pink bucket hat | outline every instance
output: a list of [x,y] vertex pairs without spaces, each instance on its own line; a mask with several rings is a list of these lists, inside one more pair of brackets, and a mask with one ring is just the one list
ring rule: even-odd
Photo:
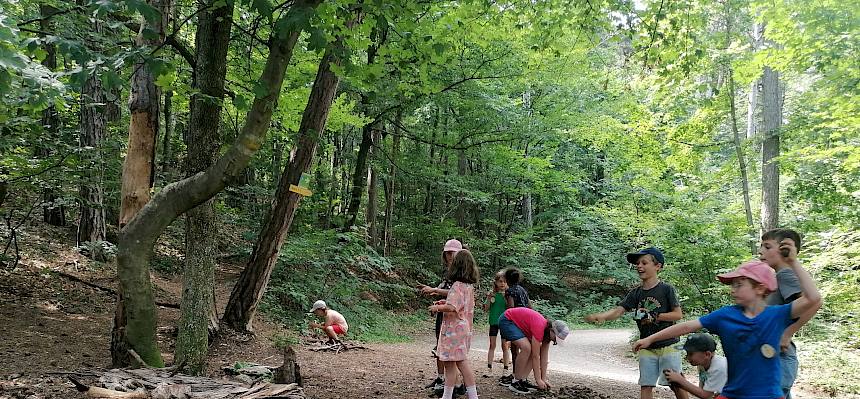
[[765,262],[757,260],[753,260],[742,264],[734,271],[716,276],[724,284],[731,284],[733,279],[740,277],[747,277],[763,285],[768,290],[772,292],[777,289],[777,282],[774,270]]
[[445,244],[443,250],[443,252],[458,252],[463,249],[461,242],[455,239],[449,239]]

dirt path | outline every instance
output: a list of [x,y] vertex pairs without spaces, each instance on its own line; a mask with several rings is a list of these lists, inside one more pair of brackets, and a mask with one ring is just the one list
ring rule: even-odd
[[[623,329],[619,330],[574,330],[566,340],[559,345],[551,347],[549,370],[576,374],[635,384],[638,380],[638,366],[634,359],[629,356],[629,340],[634,331]],[[488,337],[481,333],[473,342],[472,350],[486,355],[489,344]]]

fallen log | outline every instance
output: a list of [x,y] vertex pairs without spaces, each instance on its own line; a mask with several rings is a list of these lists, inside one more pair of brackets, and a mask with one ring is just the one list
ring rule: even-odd
[[164,369],[144,368],[140,369],[116,369],[101,371],[91,371],[98,376],[97,384],[85,385],[73,377],[68,376],[77,390],[85,393],[87,398],[152,399],[305,399],[303,389],[297,384],[284,384],[260,383],[250,386],[234,381],[183,375]]

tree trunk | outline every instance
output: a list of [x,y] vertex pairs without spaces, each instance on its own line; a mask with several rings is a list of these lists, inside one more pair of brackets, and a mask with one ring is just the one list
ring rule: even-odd
[[378,192],[378,171],[374,166],[373,158],[378,152],[381,141],[381,135],[378,129],[374,129],[372,134],[373,138],[373,143],[370,149],[369,154],[370,161],[369,164],[368,201],[367,208],[367,217],[369,244],[376,249],[378,242],[377,220],[378,206],[377,198]]
[[[292,53],[301,29],[301,23],[289,25],[289,30],[273,33],[269,46],[269,55],[259,81],[265,92],[258,95],[249,111],[239,136],[228,150],[207,170],[166,186],[130,220],[119,232],[117,265],[121,292],[129,293],[125,296],[125,303],[118,304],[117,320],[121,322],[112,337],[111,349],[113,361],[124,360],[127,365],[127,348],[133,348],[149,366],[158,366],[162,364],[156,341],[156,314],[149,276],[149,262],[155,242],[167,226],[184,212],[208,200],[241,174],[254,154],[264,141]],[[297,1],[283,18],[303,20],[308,14],[307,9],[316,7],[320,0]]]
[[[290,185],[297,185],[303,173],[307,171],[313,160],[318,142],[326,124],[329,111],[336,94],[339,78],[331,69],[331,64],[339,68],[342,64],[341,54],[345,52],[341,38],[326,53],[322,59],[301,121],[295,147],[291,153],[290,160],[282,174],[271,210],[263,225],[250,259],[233,289],[223,317],[223,323],[238,331],[253,331],[252,322],[257,308],[267,286],[281,247],[287,235],[300,199],[300,194],[290,191]],[[359,22],[357,16],[355,20],[348,22],[348,27]]]
[[168,175],[172,161],[171,159],[172,155],[171,141],[175,130],[175,116],[173,112],[173,107],[172,102],[173,94],[172,90],[167,90],[164,94],[164,121],[165,131],[163,136],[162,155],[162,173],[164,176],[165,180],[168,180]]
[[400,126],[402,119],[402,111],[398,110],[396,117],[392,141],[391,164],[389,170],[388,182],[385,187],[386,201],[383,240],[383,256],[390,256],[391,250],[391,244],[393,240],[393,232],[392,227],[396,193],[396,183],[397,161],[399,157],[400,149]]
[[[217,250],[217,226],[214,198],[190,210],[186,217],[186,247],[181,310],[175,354],[175,363],[186,362],[191,374],[198,375],[204,371],[209,336],[217,333],[218,327],[214,296],[215,282],[214,275]],[[191,111],[187,144],[188,150],[187,173],[191,175],[206,170],[215,162],[220,144],[219,127],[227,65],[227,54],[232,23],[233,3],[229,2],[214,9],[215,0],[211,0],[202,6],[198,16],[198,25],[195,38],[196,48],[196,62],[194,87],[198,90],[191,100]]]
[[766,66],[762,78],[763,92],[762,99],[763,107],[762,130],[764,137],[761,150],[762,162],[762,194],[761,217],[761,229],[765,231],[779,227],[779,166],[776,159],[780,152],[780,129],[782,121],[783,90],[780,84],[779,73]]
[[[155,78],[142,59],[134,65],[129,98],[130,121],[127,154],[122,168],[121,201],[119,224],[120,229],[130,222],[149,201],[154,171],[154,159],[159,120],[160,91],[155,84]],[[150,256],[131,256],[127,251],[137,255],[140,243],[127,243],[125,248],[118,248],[118,263],[124,254],[128,269],[118,267],[120,283],[111,338],[111,349],[112,363],[116,368],[130,364],[128,349],[133,349],[151,366],[159,366],[163,363],[154,338],[156,319],[150,284],[148,262]],[[138,47],[154,47],[164,40],[164,20],[167,15],[165,11],[167,0],[147,0],[148,4],[160,12],[160,16],[141,25],[136,41]],[[159,33],[158,37],[148,39],[144,37],[144,29]],[[152,320],[137,316],[152,312]],[[120,244],[124,234],[120,230]]]
[[106,131],[106,111],[107,97],[99,76],[92,74],[87,79],[81,92],[81,131],[79,139],[80,148],[85,149],[84,159],[90,173],[87,181],[81,183],[79,187],[80,205],[79,217],[76,238],[77,245],[87,241],[92,242],[105,240],[106,230],[104,203],[104,192],[103,185],[104,165],[101,152],[101,147]]
[[349,205],[347,212],[348,219],[344,228],[345,231],[355,225],[361,200],[367,181],[367,162],[373,143],[373,131],[375,128],[375,124],[369,123],[362,128],[362,139],[356,159],[354,172],[352,180],[352,186]]
[[728,75],[729,96],[731,117],[731,126],[733,134],[735,149],[738,160],[739,167],[742,183],[742,189],[744,206],[749,236],[748,238],[752,256],[756,254],[755,229],[751,207],[749,183],[746,162],[741,139],[737,124],[737,112],[735,103],[736,91],[733,76],[733,71],[729,68]]
[[757,79],[750,84],[748,96],[748,102],[746,132],[747,140],[756,136],[756,120],[755,116],[757,107],[759,84],[760,86],[760,80]]
[[[466,204],[464,198],[464,190],[460,188],[457,194],[457,199],[456,220],[459,227],[466,227]],[[461,149],[457,152],[458,158],[458,176],[461,183],[465,177],[467,165],[465,150]]]
[[[61,128],[61,121],[56,106],[52,104],[42,112],[41,124],[45,130],[47,140],[37,145],[36,156],[48,158],[52,153],[51,148],[43,143],[49,143],[58,138]],[[65,226],[65,208],[59,200],[55,187],[50,186],[43,188],[42,197],[43,221],[53,226]],[[40,11],[41,16],[40,25],[41,30],[50,34],[53,30],[52,16],[59,11],[51,5],[40,4]],[[54,71],[57,67],[57,59],[56,46],[51,42],[46,40],[44,46],[46,55],[42,63],[47,69]]]

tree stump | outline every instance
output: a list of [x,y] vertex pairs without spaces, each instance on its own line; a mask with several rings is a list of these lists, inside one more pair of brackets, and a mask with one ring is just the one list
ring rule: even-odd
[[290,384],[294,383],[300,386],[303,386],[302,378],[300,372],[300,367],[296,360],[296,354],[291,345],[288,345],[284,350],[284,360],[283,365],[275,369],[273,382],[277,384]]

